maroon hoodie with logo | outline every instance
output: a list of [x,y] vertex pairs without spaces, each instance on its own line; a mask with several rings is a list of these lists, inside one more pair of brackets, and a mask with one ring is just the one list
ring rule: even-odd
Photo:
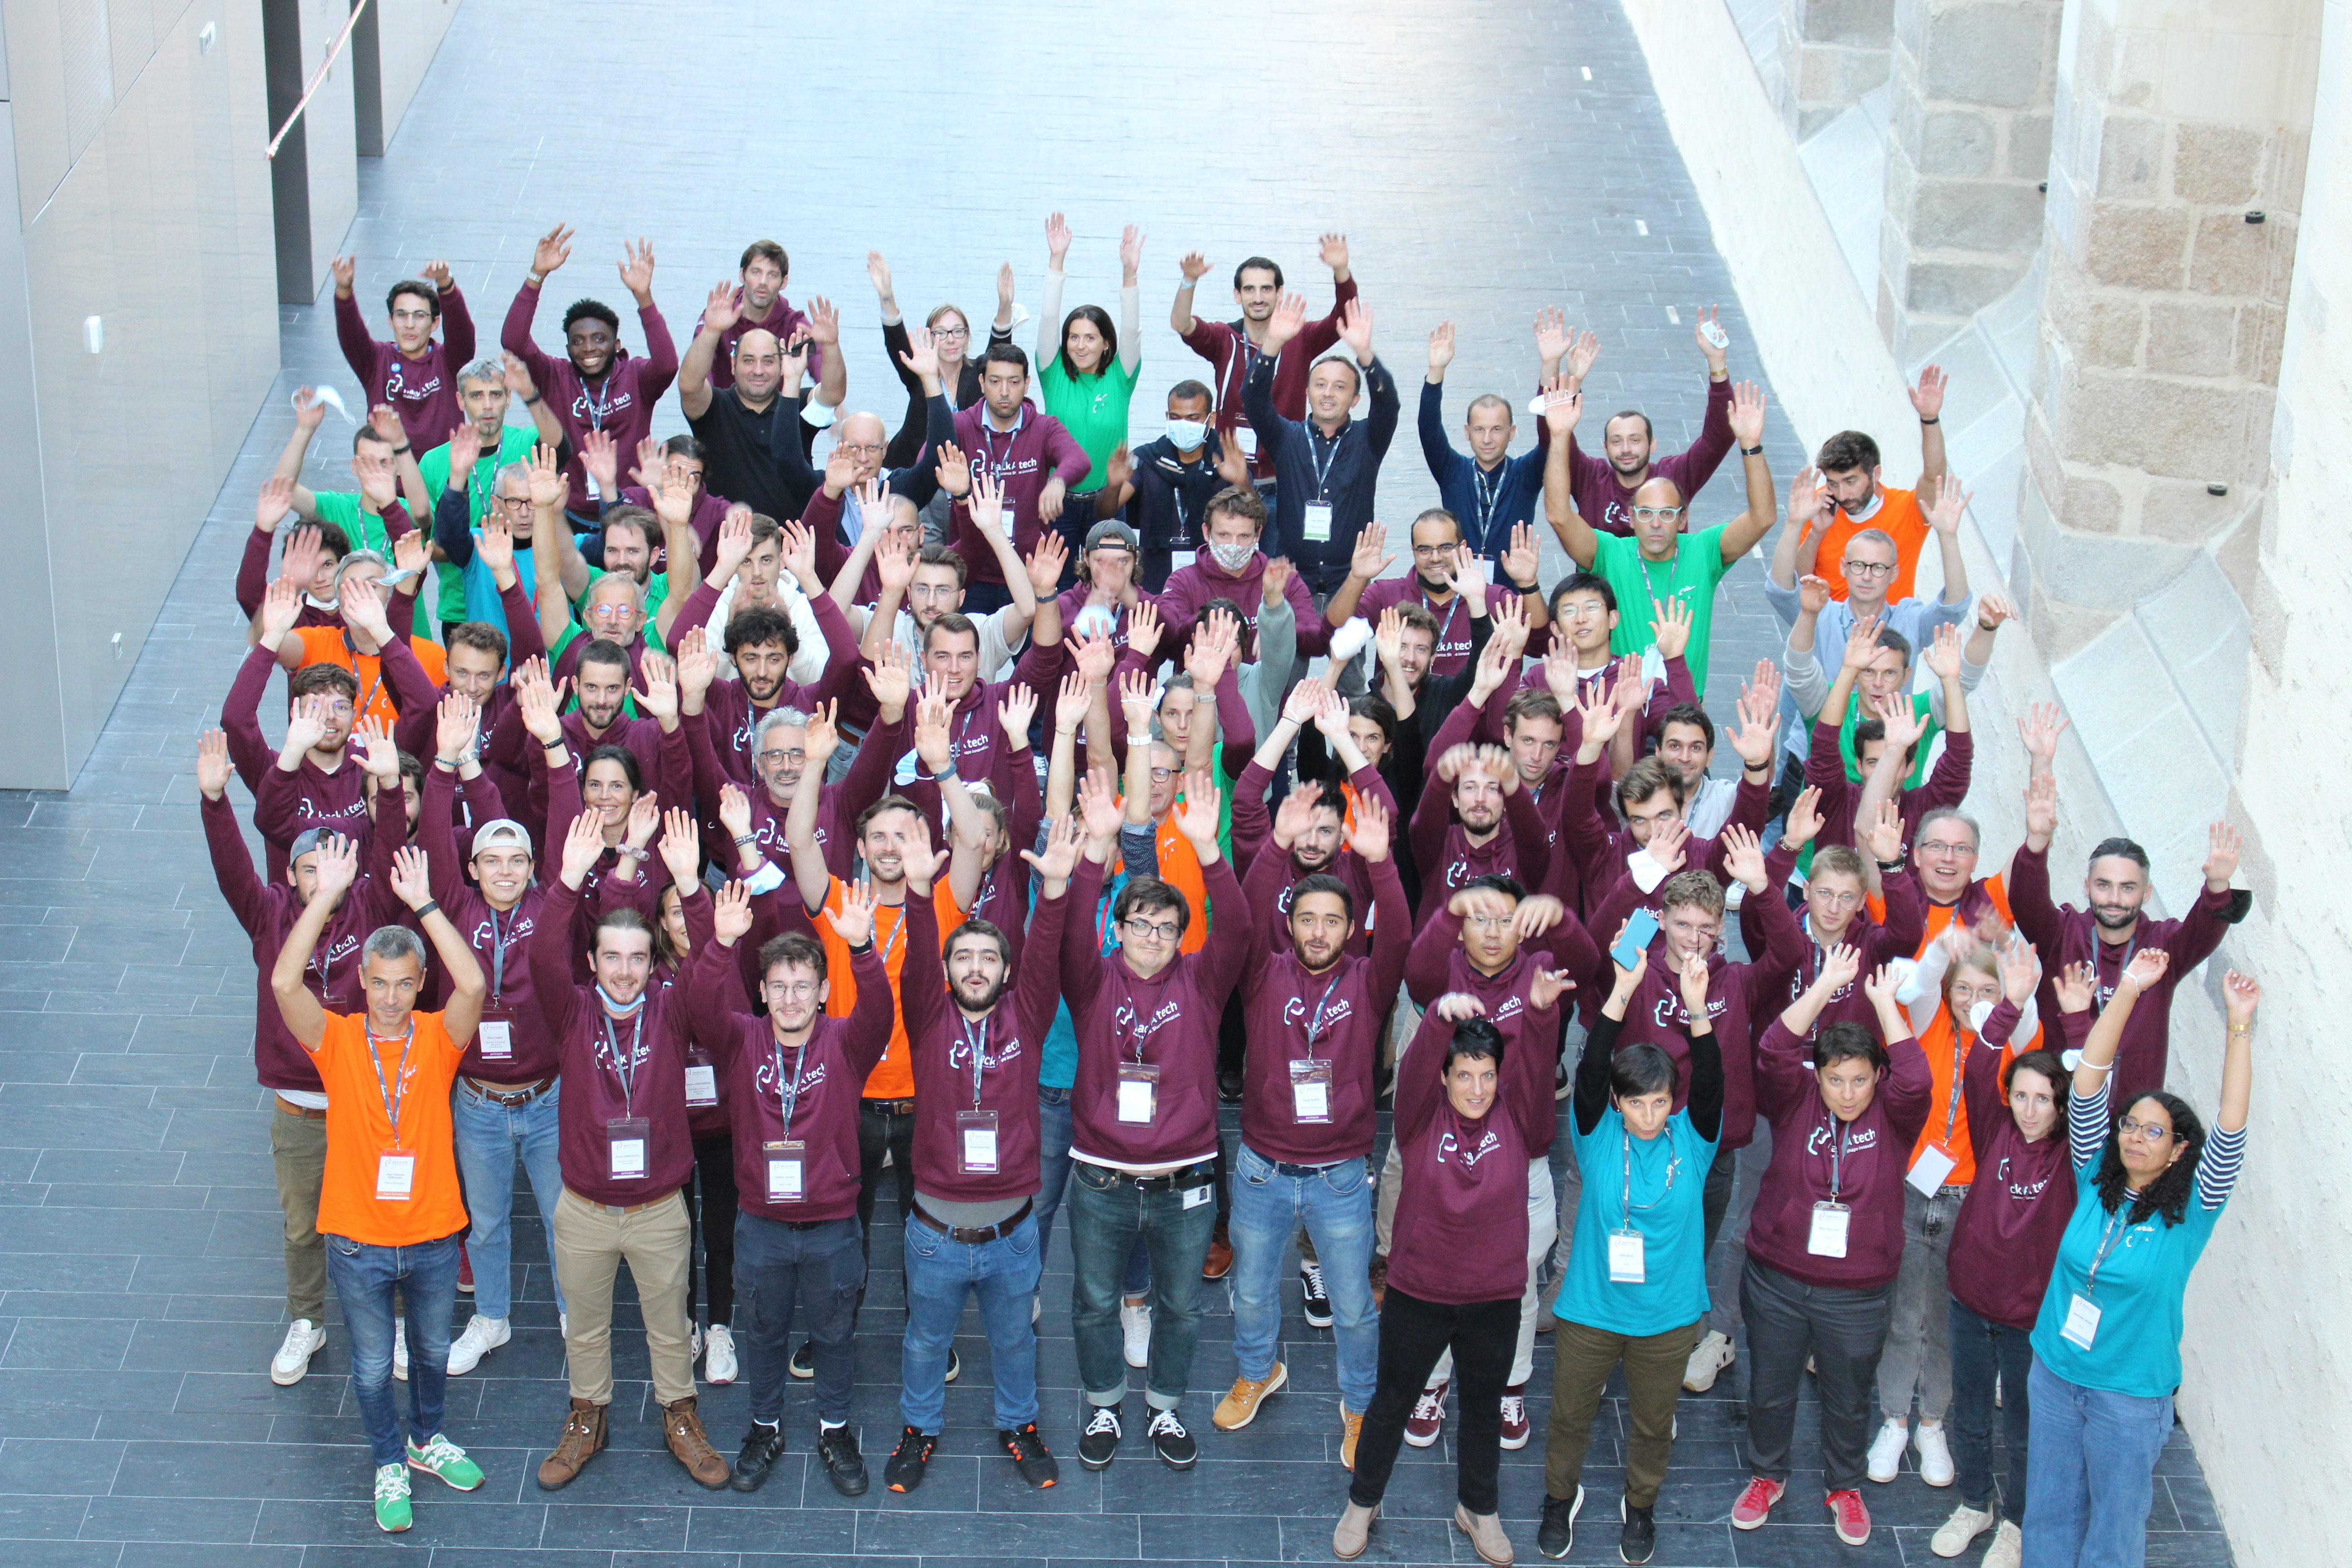
[[[1756,1261],[1808,1285],[1827,1289],[1874,1289],[1895,1281],[1904,1249],[1905,1180],[1911,1152],[1930,1110],[1931,1074],[1919,1044],[1907,1035],[1888,1046],[1892,1065],[1881,1074],[1870,1104],[1853,1121],[1841,1123],[1824,1101],[1809,1047],[1775,1016],[1757,1044],[1754,1076],[1759,1104],[1773,1131],[1771,1155],[1756,1200],[1745,1245]],[[1809,1252],[1815,1205],[1833,1199],[1849,1209],[1845,1257],[1836,1258]]]

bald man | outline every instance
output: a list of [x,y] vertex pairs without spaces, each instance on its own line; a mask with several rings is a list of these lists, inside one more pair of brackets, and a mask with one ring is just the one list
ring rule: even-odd
[[[736,338],[731,355],[732,386],[713,386],[711,374],[724,339],[737,327],[742,308],[730,283],[712,289],[698,331],[680,362],[679,399],[690,428],[706,448],[705,488],[751,508],[754,513],[782,520],[800,518],[815,484],[800,425],[807,395],[800,390],[806,343],[788,360],[786,346],[765,328],[753,328]],[[810,342],[824,345],[829,358],[837,358],[838,315],[821,300],[811,300],[812,314],[805,327]]]

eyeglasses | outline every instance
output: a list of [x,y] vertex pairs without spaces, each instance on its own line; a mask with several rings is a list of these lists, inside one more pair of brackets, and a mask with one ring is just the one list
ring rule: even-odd
[[766,749],[758,753],[759,760],[767,763],[800,763],[804,761],[805,753],[802,749],[784,750],[779,749]]
[[821,983],[808,980],[793,981],[771,981],[763,982],[762,990],[767,995],[798,1000],[814,997],[820,990]]
[[1847,574],[1870,578],[1891,576],[1897,568],[1893,564],[1862,562],[1849,560],[1843,563],[1843,569]]
[[1150,769],[1150,776],[1154,783],[1164,783],[1176,775],[1178,770],[1171,768],[1156,766]]
[[495,500],[496,504],[503,509],[517,510],[527,510],[530,504],[530,499],[527,495],[519,497],[513,496],[498,496]]
[[887,443],[855,443],[840,442],[835,444],[841,450],[853,454],[879,455],[887,450]]
[[1655,521],[1677,519],[1683,514],[1685,509],[1680,507],[1636,507],[1632,510],[1635,521]]
[[2172,1128],[2163,1124],[2139,1121],[2126,1114],[2118,1121],[2118,1132],[2123,1137],[2133,1138],[2147,1143],[2158,1143],[2172,1136]]
[[1514,924],[1515,915],[1501,916],[1473,914],[1465,918],[1465,926],[1486,931],[1499,931],[1509,928]]
[[391,320],[396,324],[416,324],[428,323],[436,319],[433,311],[422,310],[393,310]]
[[1458,546],[1453,544],[1423,545],[1416,543],[1412,546],[1412,552],[1416,559],[1452,555]]
[[1857,892],[1837,891],[1817,887],[1813,890],[1818,901],[1829,909],[1857,907],[1863,902],[1863,895]]
[[1972,856],[1977,853],[1976,845],[1965,842],[1924,840],[1915,847],[1921,857],[1960,857]]
[[969,337],[969,328],[964,326],[950,327],[941,326],[932,328],[931,331],[935,341],[941,341],[950,339],[963,339]]
[[1123,923],[1135,937],[1153,939],[1163,942],[1173,941],[1178,937],[1180,927],[1175,921],[1154,921],[1137,919],[1130,919]]

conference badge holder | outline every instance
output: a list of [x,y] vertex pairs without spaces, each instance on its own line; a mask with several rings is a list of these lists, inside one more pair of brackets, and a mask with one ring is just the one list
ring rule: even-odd
[[2084,1351],[2092,1349],[2101,1315],[2101,1309],[2088,1299],[2078,1293],[2070,1293],[2069,1304],[2061,1331],[2061,1338]]
[[1919,1153],[1906,1177],[1907,1184],[1923,1196],[1932,1198],[1937,1195],[1947,1177],[1957,1165],[1955,1157],[1938,1143],[1930,1142]]
[[772,1204],[796,1203],[806,1201],[805,1173],[806,1144],[803,1140],[764,1141],[762,1148],[766,1171],[767,1201]]
[[1156,1120],[1157,1088],[1160,1070],[1155,1066],[1144,1064],[1121,1064],[1118,1070],[1117,1091],[1117,1121],[1123,1125],[1149,1126]]
[[1328,1123],[1331,1120],[1331,1103],[1332,1067],[1328,1061],[1293,1059],[1288,1065],[1294,1108],[1294,1121],[1298,1123]]
[[684,1069],[685,1101],[689,1110],[715,1107],[719,1102],[717,1091],[715,1065],[703,1054],[697,1052],[686,1064]]
[[1327,542],[1332,536],[1332,506],[1318,502],[1304,504],[1302,537],[1307,542]]
[[650,1127],[648,1118],[624,1117],[607,1121],[608,1167],[610,1178],[616,1181],[645,1179],[647,1173],[647,1153]]
[[1645,1284],[1644,1237],[1636,1230],[1627,1228],[1610,1232],[1608,1237],[1608,1257],[1609,1279],[1612,1283]]
[[1808,1249],[1810,1255],[1839,1258],[1847,1257],[1851,1212],[1847,1205],[1836,1202],[1820,1201],[1812,1208]]
[[505,1062],[512,1059],[512,1024],[507,1017],[485,1015],[478,1025],[477,1041],[480,1056],[487,1062]]
[[378,1201],[405,1201],[413,1197],[416,1153],[395,1147],[380,1152],[374,1195]]
[[974,1110],[957,1113],[956,1121],[961,1173],[965,1174],[993,1174],[999,1172],[998,1153],[999,1114],[991,1110]]

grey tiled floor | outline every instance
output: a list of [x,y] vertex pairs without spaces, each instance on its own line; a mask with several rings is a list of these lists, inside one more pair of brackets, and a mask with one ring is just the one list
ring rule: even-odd
[[[1118,225],[1148,226],[1142,411],[1150,432],[1160,388],[1198,368],[1163,325],[1177,256],[1197,245],[1222,267],[1264,249],[1322,305],[1314,233],[1347,229],[1383,349],[1411,393],[1429,326],[1449,314],[1462,331],[1448,415],[1486,385],[1525,393],[1533,310],[1558,301],[1604,335],[1594,403],[1646,405],[1670,447],[1689,439],[1702,404],[1689,308],[1722,299],[1740,372],[1755,372],[1741,318],[1622,16],[1607,0],[1417,6],[1392,1],[1166,8],[1028,5],[968,16],[886,0],[750,28],[735,5],[474,2],[461,11],[389,157],[362,171],[362,298],[435,256],[451,259],[489,342],[539,232],[561,217],[582,231],[551,306],[586,292],[621,298],[610,266],[625,233],[656,239],[658,296],[681,333],[747,237],[772,233],[793,252],[793,299],[823,291],[845,306],[854,403],[896,409],[862,267],[869,245],[887,252],[910,311],[949,296],[981,312],[1003,255],[1036,299],[1042,215],[1061,206],[1080,233],[1071,299],[1112,299]],[[324,309],[285,312],[285,375],[261,415],[95,754],[71,794],[0,795],[0,1559],[11,1564],[321,1564],[375,1543],[340,1323],[307,1383],[279,1391],[262,1370],[281,1331],[277,1204],[247,1044],[256,979],[244,940],[216,894],[197,828],[188,757],[226,689],[240,644],[229,588],[253,494],[289,427],[284,395],[299,381],[348,382]],[[1244,1434],[1205,1436],[1198,1470],[1175,1476],[1140,1452],[1033,1495],[987,1454],[986,1347],[969,1335],[940,1457],[920,1492],[844,1502],[805,1465],[811,1411],[796,1393],[793,1455],[756,1498],[699,1492],[659,1450],[643,1381],[622,1384],[615,1448],[560,1497],[539,1492],[528,1476],[564,1403],[542,1235],[520,1216],[518,1338],[451,1390],[450,1429],[489,1469],[479,1495],[425,1492],[403,1550],[472,1565],[526,1550],[566,1566],[862,1559],[929,1563],[1318,1560],[1341,1499],[1328,1337],[1288,1324],[1294,1385]],[[1661,1564],[1917,1562],[1951,1499],[1907,1477],[1869,1499],[1883,1528],[1865,1552],[1843,1552],[1801,1500],[1767,1531],[1736,1538],[1724,1521],[1740,1471],[1740,1409],[1730,1381],[1682,1407],[1682,1440],[1662,1506]],[[1461,1562],[1444,1447],[1401,1465],[1373,1560]],[[2210,1500],[2184,1441],[2165,1458],[2152,1556],[2175,1564],[2226,1562]],[[858,1417],[876,1448],[894,1433],[898,1279],[883,1268],[867,1313]],[[1077,1405],[1063,1273],[1048,1284],[1043,1361],[1048,1437],[1068,1457]],[[1717,700],[1769,644],[1755,566],[1738,570],[1718,617]],[[1411,405],[1387,468],[1383,516],[1403,519],[1433,498],[1412,438]],[[1507,1463],[1505,1509],[1524,1553],[1541,1492],[1539,1441]],[[1203,1338],[1189,1410],[1200,1426],[1233,1367],[1222,1305]],[[1622,1420],[1607,1406],[1588,1477],[1606,1517]],[[745,1419],[741,1387],[705,1393],[712,1432],[730,1447]],[[335,483],[345,442],[322,432],[310,482]],[[1776,414],[1769,444],[1783,480],[1800,454]],[[1588,1525],[1576,1561],[1614,1560],[1606,1525]],[[615,1354],[625,1380],[646,1364],[629,1319]],[[1739,504],[1720,480],[1699,508],[1709,522]]]

